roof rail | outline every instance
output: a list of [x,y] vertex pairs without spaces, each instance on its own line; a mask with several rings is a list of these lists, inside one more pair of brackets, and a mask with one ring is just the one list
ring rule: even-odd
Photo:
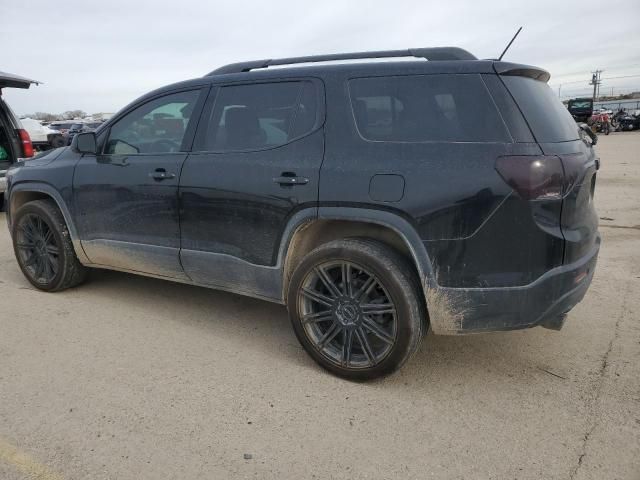
[[332,54],[297,57],[258,60],[228,64],[210,72],[205,76],[210,76],[223,74],[247,72],[255,69],[266,68],[270,66],[336,61],[344,60],[411,57],[422,58],[432,61],[467,60],[476,60],[477,58],[469,52],[463,49],[456,47],[433,47],[431,48],[412,48],[404,50],[375,51]]

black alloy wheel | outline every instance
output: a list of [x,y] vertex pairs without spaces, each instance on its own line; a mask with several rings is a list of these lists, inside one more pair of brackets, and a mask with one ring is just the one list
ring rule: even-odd
[[20,262],[30,279],[38,284],[45,285],[49,284],[54,280],[60,269],[60,248],[51,226],[41,217],[33,213],[22,216],[17,223],[15,243]]
[[330,361],[345,368],[373,367],[381,362],[389,352],[394,344],[397,333],[396,307],[378,278],[361,266],[351,262],[342,260],[327,262],[316,266],[307,276],[300,291],[298,304],[301,309],[300,315],[305,332],[317,350]]
[[385,244],[370,239],[348,238],[329,242],[318,247],[307,255],[296,268],[289,284],[287,303],[294,331],[304,348],[317,363],[333,373],[351,380],[369,380],[389,374],[402,366],[417,349],[428,324],[419,282],[406,258]]
[[29,282],[38,289],[46,291],[60,291],[77,285],[83,282],[86,277],[87,269],[81,264],[76,255],[70,233],[63,216],[55,203],[51,200],[42,200],[29,201],[11,213],[12,224],[11,231],[15,256],[22,271]]

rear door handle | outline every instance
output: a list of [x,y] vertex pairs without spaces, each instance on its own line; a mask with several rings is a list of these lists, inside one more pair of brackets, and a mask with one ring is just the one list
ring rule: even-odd
[[166,172],[166,170],[162,168],[158,168],[153,172],[149,174],[150,177],[156,180],[160,181],[175,178],[176,175],[174,173],[170,173]]
[[309,179],[305,177],[301,177],[294,175],[288,175],[284,174],[281,176],[273,178],[274,182],[279,184],[282,186],[287,186],[304,185],[309,183]]

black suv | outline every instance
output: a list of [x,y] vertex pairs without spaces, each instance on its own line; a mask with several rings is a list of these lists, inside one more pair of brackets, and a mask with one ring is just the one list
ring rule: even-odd
[[[235,292],[287,305],[295,333],[307,352],[324,368],[350,379],[372,379],[397,369],[415,352],[429,325],[435,334],[458,334],[542,326],[559,330],[567,312],[583,298],[592,278],[600,243],[593,198],[598,160],[590,143],[548,86],[549,73],[536,67],[476,58],[458,47],[421,49],[266,60],[228,65],[199,78],[159,89],[132,103],[93,133],[79,133],[70,147],[43,154],[8,171],[9,224],[19,265],[30,283],[43,290],[58,291],[81,283],[89,267],[113,269]],[[406,56],[420,58],[414,61],[297,65],[338,60]]]

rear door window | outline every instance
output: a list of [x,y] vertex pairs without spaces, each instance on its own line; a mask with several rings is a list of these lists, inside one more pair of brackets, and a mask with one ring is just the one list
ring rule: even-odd
[[364,139],[372,141],[403,142],[511,142],[510,137],[484,83],[479,75],[455,75],[443,74],[360,78],[349,80],[352,107],[358,131]]
[[572,141],[580,138],[578,127],[572,116],[560,101],[554,91],[545,83],[531,78],[516,76],[501,76],[503,81],[513,96],[524,115],[537,141],[543,143],[550,143]]
[[281,146],[312,131],[316,124],[318,111],[316,88],[312,82],[304,81],[293,81],[289,82],[265,83],[223,86],[218,91],[205,136],[203,149],[207,151],[222,152],[259,150]]

